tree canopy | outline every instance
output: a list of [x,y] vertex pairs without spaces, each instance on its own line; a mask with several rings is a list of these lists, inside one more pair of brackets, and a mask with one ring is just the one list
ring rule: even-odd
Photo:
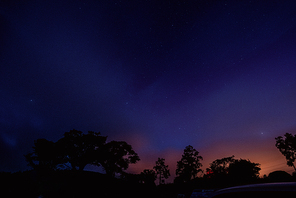
[[222,175],[222,174],[224,175],[228,173],[229,171],[229,165],[235,161],[234,156],[230,156],[232,157],[227,157],[220,159],[218,159],[212,162],[210,165],[211,174],[216,175]]
[[211,179],[212,179],[212,182],[216,182],[218,183],[225,182],[223,183],[228,182],[236,184],[241,183],[248,183],[253,181],[259,177],[259,171],[261,170],[260,165],[261,164],[251,162],[250,160],[242,159],[234,159],[234,156],[230,156],[232,157],[227,157],[219,159],[216,160],[211,163],[210,164],[210,168],[207,169],[207,175],[205,175],[206,178]]
[[279,136],[275,138],[276,140],[276,146],[283,155],[285,156],[287,163],[288,166],[292,166],[296,172],[296,168],[294,163],[296,158],[296,135],[293,136],[292,134],[288,133],[287,132],[284,136],[286,137]]
[[72,170],[83,170],[87,164],[92,164],[99,158],[103,157],[103,148],[106,143],[107,137],[99,135],[101,134],[90,131],[86,134],[84,134],[80,131],[74,129],[69,131],[65,133],[63,138],[59,139],[56,143],[57,147],[62,153],[66,161],[71,164]]
[[106,144],[105,145],[104,150],[104,154],[102,158],[98,158],[94,164],[101,165],[102,165],[108,175],[115,176],[115,173],[121,173],[129,167],[129,164],[133,164],[140,160],[139,156],[137,154],[132,148],[132,146],[123,141],[112,141]]
[[55,170],[59,168],[65,161],[61,153],[61,152],[55,143],[51,141],[49,141],[45,139],[38,139],[34,141],[33,152],[26,155],[25,156],[26,160],[28,163],[28,165],[37,170]]

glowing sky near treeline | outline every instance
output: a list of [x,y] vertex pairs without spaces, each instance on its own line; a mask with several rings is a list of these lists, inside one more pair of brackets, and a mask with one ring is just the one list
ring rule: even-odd
[[139,173],[146,168],[152,169],[158,157],[165,158],[171,172],[173,180],[177,162],[181,157],[184,148],[188,145],[192,145],[204,159],[202,162],[204,170],[209,167],[209,163],[217,159],[233,155],[237,158],[249,159],[253,162],[261,163],[261,176],[275,170],[285,170],[292,174],[293,168],[286,166],[285,159],[276,148],[274,138],[287,132],[296,133],[296,3],[292,1],[209,1],[204,0],[172,1],[77,1],[8,1],[0,3],[1,68],[0,110],[1,171],[15,171],[28,169],[23,155],[32,151],[33,142],[38,138],[44,138],[55,141],[62,137],[63,133],[73,129],[99,132],[108,136],[108,140],[123,140],[132,145],[142,160],[129,168],[128,172]]

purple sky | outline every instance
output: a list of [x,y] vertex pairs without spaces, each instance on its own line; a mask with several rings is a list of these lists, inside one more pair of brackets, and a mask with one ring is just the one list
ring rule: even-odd
[[152,168],[158,157],[165,158],[173,176],[175,171],[176,163],[180,159],[184,148],[190,144],[197,150],[204,159],[202,163],[205,170],[213,160],[233,155],[237,158],[249,159],[261,165],[261,174],[267,174],[274,170],[286,170],[290,173],[294,170],[286,165],[285,159],[276,148],[274,138],[287,132],[296,133],[296,3],[292,1],[279,1],[275,4],[268,1],[208,1],[204,0],[172,1],[165,0],[161,1],[89,1],[24,1],[8,1],[0,4],[0,58],[1,62],[0,91],[0,122],[1,126],[0,139],[1,171],[15,171],[28,169],[23,155],[32,151],[33,141],[40,137],[55,141],[62,137],[63,133],[73,129],[99,132],[108,136],[108,140],[124,140],[131,144],[142,160],[128,170],[132,172],[140,172],[145,168]]

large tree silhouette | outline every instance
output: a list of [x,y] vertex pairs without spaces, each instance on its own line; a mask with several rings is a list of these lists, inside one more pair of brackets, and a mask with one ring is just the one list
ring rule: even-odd
[[188,145],[184,150],[184,152],[180,161],[177,162],[177,164],[176,175],[178,176],[178,180],[180,181],[187,182],[196,177],[199,172],[201,172],[203,171],[199,168],[203,165],[199,161],[203,159],[200,155],[199,157],[199,152],[196,150],[190,145]]
[[158,176],[159,180],[159,184],[164,184],[164,179],[166,179],[170,176],[170,172],[168,168],[168,165],[165,165],[165,159],[163,158],[158,158],[157,162],[156,160],[156,164],[153,168]]
[[54,170],[61,168],[69,167],[73,170],[78,170],[82,171],[86,165],[91,164],[98,166],[101,166],[105,169],[106,173],[113,176],[117,173],[121,173],[128,168],[130,163],[135,163],[140,160],[137,154],[130,145],[123,141],[118,142],[116,141],[112,141],[106,144],[106,137],[94,132],[90,131],[86,134],[84,134],[80,131],[76,130],[70,130],[70,132],[66,132],[62,138],[55,143],[44,139],[39,139],[34,142],[33,152],[25,155],[28,164],[35,169],[50,170]]
[[276,146],[282,154],[286,157],[287,163],[288,166],[292,166],[296,172],[296,168],[294,164],[296,157],[296,135],[293,136],[292,134],[288,133],[286,133],[284,138],[281,136],[276,137]]

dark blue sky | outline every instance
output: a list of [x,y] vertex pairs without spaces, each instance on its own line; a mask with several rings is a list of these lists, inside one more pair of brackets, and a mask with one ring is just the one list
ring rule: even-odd
[[152,168],[158,157],[165,158],[173,174],[175,171],[176,163],[181,157],[184,147],[190,144],[204,157],[203,168],[207,168],[213,160],[233,155],[237,158],[249,159],[262,165],[261,174],[267,174],[272,170],[283,169],[292,172],[285,164],[285,158],[276,150],[274,138],[287,132],[296,133],[296,3],[292,1],[208,1],[204,0],[172,1],[75,1],[8,1],[0,3],[0,58],[1,62],[0,83],[0,123],[1,127],[0,144],[1,171],[15,171],[27,169],[23,155],[30,152],[34,139],[43,138],[55,141],[62,137],[63,133],[72,129],[97,131],[109,136],[108,140],[124,140],[131,144],[142,160],[130,168],[130,172],[139,172],[146,168]]

